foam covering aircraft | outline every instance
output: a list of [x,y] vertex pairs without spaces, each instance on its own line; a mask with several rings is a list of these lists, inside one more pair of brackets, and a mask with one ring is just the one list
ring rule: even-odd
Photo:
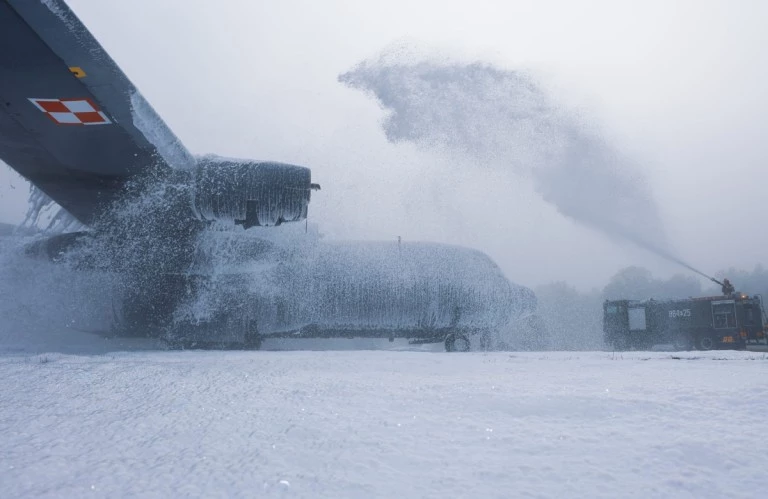
[[[175,187],[159,212],[137,224],[149,228],[138,236],[127,230],[114,240],[153,238],[142,250],[145,256],[126,272],[132,275],[129,313],[121,313],[121,322],[141,331],[163,331],[179,302],[180,288],[189,289],[190,279],[178,277],[195,262],[199,233],[212,223],[234,224],[249,229],[305,220],[312,191],[318,189],[306,167],[270,161],[231,160],[215,156],[193,156],[180,141],[63,0],[0,0],[0,158],[85,226],[109,234],[109,217],[115,214],[115,206],[146,187],[166,183]],[[449,350],[470,348],[464,332],[484,321],[499,324],[530,309],[532,292],[509,283],[489,259],[478,252],[427,244],[414,249],[398,247],[396,251],[387,245],[327,246],[298,261],[282,279],[284,290],[271,292],[269,299],[252,296],[239,305],[252,311],[247,320],[238,314],[236,324],[244,344],[257,347],[265,336],[403,336],[424,342],[445,340]],[[83,233],[65,234],[38,241],[36,249],[52,258],[73,247],[83,237],[93,237],[94,230]],[[208,338],[233,322],[231,315],[209,328],[197,328],[196,342]],[[413,254],[410,279],[403,277],[403,261]],[[465,273],[472,282],[456,282],[461,265],[473,269]],[[252,245],[246,251],[265,254],[268,243]],[[488,291],[478,295],[473,285]]]

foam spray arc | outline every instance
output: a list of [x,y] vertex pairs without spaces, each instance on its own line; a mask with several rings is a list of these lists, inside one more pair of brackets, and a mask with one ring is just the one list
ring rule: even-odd
[[630,237],[626,237],[631,240],[637,245],[669,261],[682,266],[691,271],[723,287],[723,283],[699,270],[682,260],[663,248],[657,247],[646,241],[639,239],[635,240]]
[[362,62],[339,77],[339,81],[376,99],[387,113],[382,128],[389,142],[410,142],[423,149],[448,150],[465,156],[470,167],[501,170],[531,178],[539,194],[563,215],[613,238],[628,241],[706,277],[712,279],[673,255],[668,244],[658,210],[639,165],[601,135],[594,122],[558,106],[541,84],[530,74],[524,71],[504,70],[482,62],[465,63],[403,56],[403,51],[395,47],[374,58]]

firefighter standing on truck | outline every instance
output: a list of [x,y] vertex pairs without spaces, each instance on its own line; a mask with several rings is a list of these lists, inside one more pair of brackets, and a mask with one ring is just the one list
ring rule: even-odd
[[723,295],[728,296],[729,296],[735,292],[735,288],[734,287],[727,278],[725,278],[722,284],[722,288],[721,288]]

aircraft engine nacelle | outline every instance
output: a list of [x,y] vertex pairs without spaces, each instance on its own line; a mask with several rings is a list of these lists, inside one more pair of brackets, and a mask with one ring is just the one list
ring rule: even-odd
[[195,175],[194,207],[200,217],[209,221],[232,221],[247,228],[255,226],[275,226],[285,222],[300,221],[306,218],[311,191],[320,187],[311,183],[311,170],[305,167],[275,162],[230,159],[213,156],[199,157]]

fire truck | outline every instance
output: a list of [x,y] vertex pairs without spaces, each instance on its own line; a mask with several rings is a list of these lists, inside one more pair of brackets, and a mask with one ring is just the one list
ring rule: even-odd
[[677,350],[747,349],[752,345],[766,346],[765,326],[767,322],[760,295],[751,296],[741,293],[732,293],[727,295],[668,300],[605,300],[603,308],[603,332],[606,345],[616,350],[639,349],[649,349],[656,345],[671,345]]

